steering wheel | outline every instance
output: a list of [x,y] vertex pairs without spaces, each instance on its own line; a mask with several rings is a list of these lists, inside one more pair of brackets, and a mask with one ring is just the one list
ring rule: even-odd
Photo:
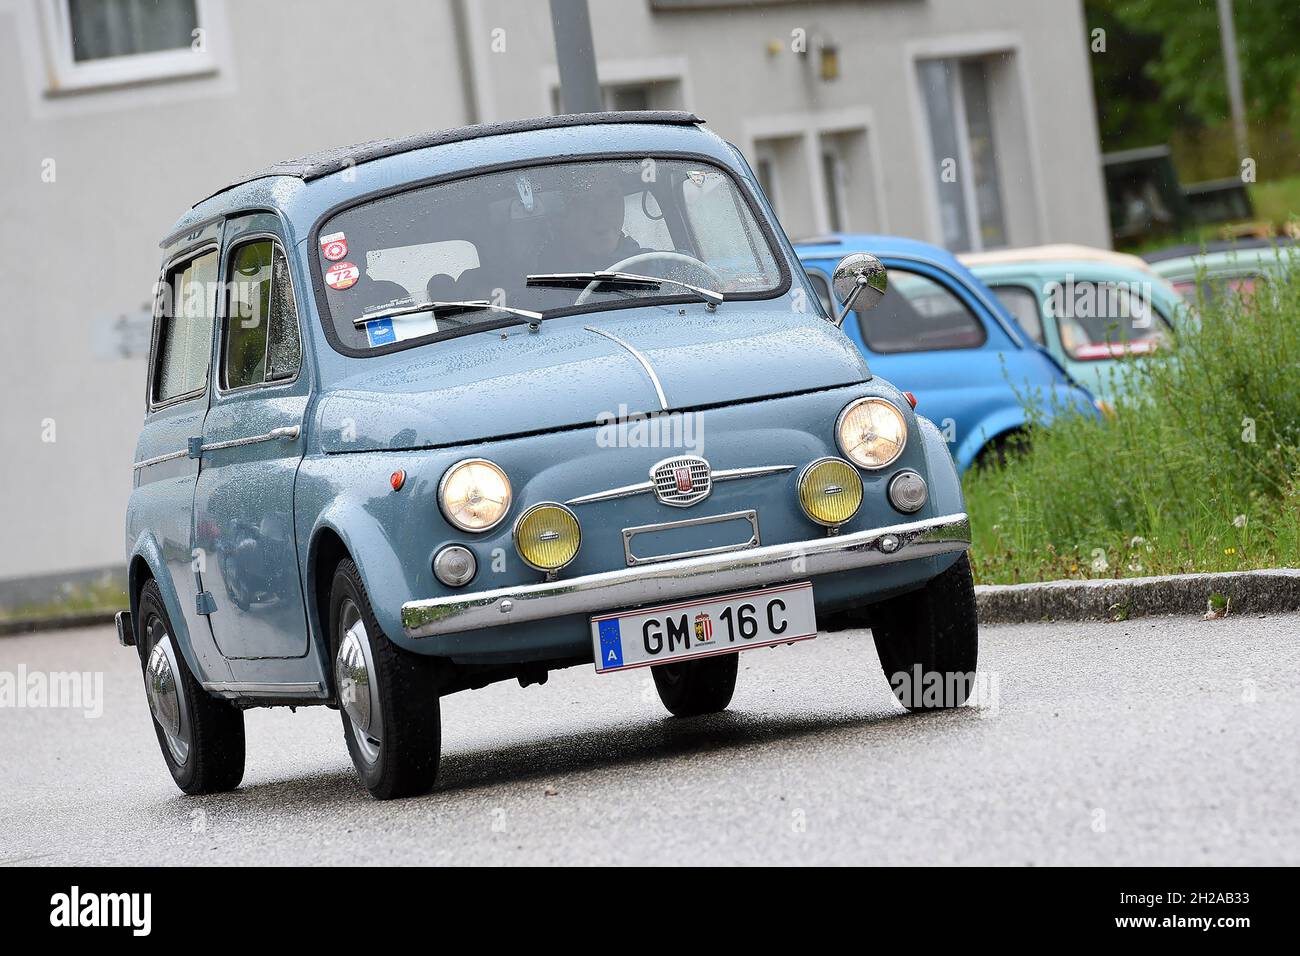
[[[648,251],[631,256],[601,271],[639,273],[654,277],[653,273],[643,273],[639,267],[649,263],[658,261],[692,269],[702,274],[705,280],[692,283],[717,289],[721,287],[723,281],[717,272],[704,262],[690,255],[673,251]],[[595,292],[609,284],[597,279],[584,288],[574,301],[574,306],[585,304]]]

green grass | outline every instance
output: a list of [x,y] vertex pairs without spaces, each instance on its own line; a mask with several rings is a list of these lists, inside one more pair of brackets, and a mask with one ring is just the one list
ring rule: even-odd
[[1252,202],[1255,208],[1256,218],[1277,224],[1282,224],[1295,219],[1300,219],[1300,175],[1288,178],[1253,184],[1249,189]]
[[[972,557],[977,580],[990,584],[1066,578],[1103,578],[1300,565],[1300,282],[1278,283],[1249,302],[1227,296],[1215,307],[1202,306],[1200,324],[1184,330],[1177,348],[1133,361],[1131,385],[1116,397],[1114,418],[1101,420],[1066,415],[1048,428],[1031,429],[1028,452],[1012,456],[1005,465],[968,472],[964,482],[974,535]],[[1300,265],[1294,252],[1286,252],[1293,268]]]
[[101,612],[114,611],[127,607],[127,596],[121,582],[106,581],[66,586],[60,596],[41,602],[19,604],[9,607],[0,607],[0,622],[54,617],[81,612]]

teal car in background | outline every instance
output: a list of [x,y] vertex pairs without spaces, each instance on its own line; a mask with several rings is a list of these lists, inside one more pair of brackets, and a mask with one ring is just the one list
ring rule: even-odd
[[1172,342],[1173,331],[1187,307],[1174,288],[1137,256],[1077,245],[1051,245],[959,255],[959,259],[993,291],[1022,328],[1063,365],[1072,378],[1103,399],[1112,396],[1126,377],[1124,358],[1147,353]]
[[1209,243],[1204,246],[1178,246],[1146,254],[1142,257],[1152,270],[1172,284],[1176,291],[1188,301],[1195,303],[1200,298],[1203,303],[1210,303],[1224,290],[1250,293],[1261,278],[1285,274],[1294,267],[1297,253],[1293,239],[1243,239]]

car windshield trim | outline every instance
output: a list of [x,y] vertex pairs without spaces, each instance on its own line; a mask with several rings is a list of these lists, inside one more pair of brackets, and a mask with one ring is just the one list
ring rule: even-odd
[[[725,157],[672,148],[654,151],[655,158],[693,163],[720,172],[730,181],[758,230],[753,238],[762,242],[771,254],[777,272],[775,284],[766,289],[726,293],[727,300],[760,302],[779,299],[791,290],[794,275],[787,244],[782,241],[754,192],[755,187],[743,170],[729,164]],[[491,173],[525,170],[537,167],[620,160],[645,161],[645,151],[607,151],[576,155],[532,157],[486,164],[387,186],[356,196],[327,208],[313,223],[307,248],[317,248],[324,226],[338,215],[357,207],[422,188],[456,182]],[[353,348],[339,337],[326,296],[325,266],[313,255],[310,276],[319,319],[332,350],[351,358],[372,358],[449,339],[471,332],[484,332],[516,323],[513,319],[475,324],[475,328],[448,330],[372,348]],[[677,294],[624,300],[608,300],[544,311],[546,320],[657,305],[677,305],[697,300],[693,295]]]

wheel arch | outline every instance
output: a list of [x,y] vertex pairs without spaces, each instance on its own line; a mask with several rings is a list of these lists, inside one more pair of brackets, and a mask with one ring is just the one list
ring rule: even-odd
[[[324,524],[314,533],[309,551],[307,580],[308,584],[307,606],[309,618],[309,628],[324,659],[328,664],[332,651],[328,629],[330,589],[335,569],[343,560],[352,558],[355,562],[348,544],[340,531],[331,524]],[[332,676],[332,668],[326,667],[325,671]]]
[[954,455],[960,471],[964,472],[971,467],[983,451],[997,441],[1012,433],[1023,431],[1027,428],[1028,419],[1023,409],[1018,406],[1001,409],[986,417],[969,430],[966,437],[959,445]]
[[169,621],[173,637],[193,675],[200,675],[206,673],[194,650],[180,598],[176,591],[171,574],[167,573],[166,565],[161,547],[151,532],[142,532],[131,551],[131,558],[128,564],[128,598],[134,626],[139,627],[139,603],[143,588],[148,581],[154,581],[160,592]]

